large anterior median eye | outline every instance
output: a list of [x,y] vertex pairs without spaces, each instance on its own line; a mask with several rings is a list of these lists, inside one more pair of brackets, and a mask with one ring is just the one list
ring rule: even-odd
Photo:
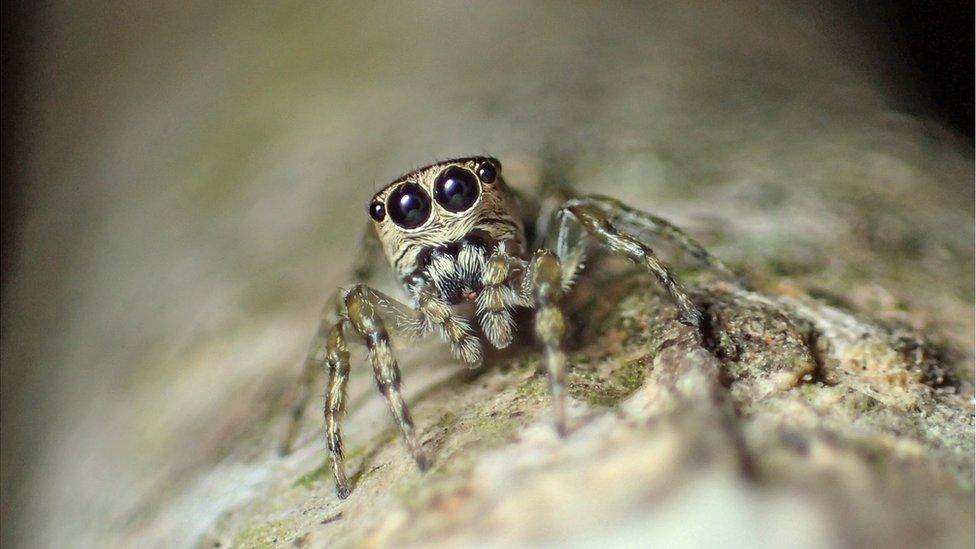
[[431,214],[431,205],[429,196],[417,183],[405,183],[393,191],[389,196],[387,202],[387,211],[392,221],[398,226],[409,229],[415,228],[424,224]]
[[480,191],[479,184],[476,177],[471,171],[453,165],[439,174],[434,184],[434,192],[436,201],[446,209],[452,212],[461,212],[471,207],[477,199]]

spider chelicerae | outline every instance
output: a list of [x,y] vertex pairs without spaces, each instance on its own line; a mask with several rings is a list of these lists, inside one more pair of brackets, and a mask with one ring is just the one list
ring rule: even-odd
[[[680,323],[698,327],[703,317],[675,277],[643,240],[652,237],[668,239],[701,261],[729,275],[729,270],[695,241],[668,221],[628,206],[610,197],[595,195],[578,196],[563,188],[550,188],[534,203],[515,193],[504,181],[501,162],[491,157],[470,157],[438,162],[407,173],[376,193],[367,207],[373,228],[368,232],[374,247],[377,240],[408,298],[404,303],[365,284],[372,271],[368,253],[362,253],[355,275],[359,283],[339,292],[335,307],[327,307],[307,357],[302,392],[293,409],[291,426],[281,450],[289,452],[317,373],[325,366],[330,372],[325,405],[326,438],[339,498],[346,498],[350,489],[345,470],[340,423],[344,410],[350,362],[346,339],[364,341],[378,387],[386,399],[406,446],[422,471],[431,463],[422,447],[400,388],[400,370],[391,348],[390,331],[415,338],[438,331],[449,343],[456,358],[475,368],[482,362],[482,340],[499,350],[512,344],[516,328],[513,312],[519,308],[534,309],[534,335],[544,350],[556,430],[565,435],[566,356],[561,343],[568,324],[559,304],[582,266],[588,239],[645,267],[670,296],[678,310]],[[474,315],[462,315],[463,304],[473,304]],[[523,212],[536,211],[535,219],[523,219]]]

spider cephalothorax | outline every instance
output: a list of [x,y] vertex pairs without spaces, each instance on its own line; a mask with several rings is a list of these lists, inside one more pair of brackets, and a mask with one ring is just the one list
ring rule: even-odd
[[[534,334],[544,350],[553,403],[554,421],[559,434],[565,434],[565,354],[561,345],[567,322],[559,305],[583,262],[586,240],[592,240],[646,268],[669,294],[677,307],[680,321],[697,327],[702,316],[669,270],[643,241],[650,236],[669,239],[699,259],[727,273],[728,269],[684,233],[666,221],[601,195],[575,196],[561,188],[555,196],[562,197],[558,206],[537,208],[541,216],[531,225],[541,231],[530,250],[519,203],[504,181],[499,160],[487,157],[469,157],[435,163],[405,174],[374,195],[367,208],[377,239],[407,298],[405,303],[361,283],[340,292],[337,307],[324,317],[307,359],[303,396],[294,408],[292,425],[284,447],[289,448],[316,373],[323,364],[331,372],[325,406],[327,441],[340,498],[350,493],[343,462],[340,426],[350,365],[345,339],[352,337],[365,342],[378,387],[385,396],[407,446],[422,469],[429,464],[400,391],[400,371],[391,349],[389,329],[414,338],[438,331],[450,344],[456,357],[473,367],[482,361],[480,332],[490,345],[500,349],[510,345],[514,335],[513,309],[534,309]],[[371,271],[366,253],[355,275],[364,280]],[[464,316],[461,304],[474,302],[474,317]]]
[[467,243],[488,253],[500,241],[519,247],[512,252],[521,254],[525,244],[522,224],[513,199],[500,174],[500,163],[490,158],[469,158],[431,165],[417,170],[393,182],[375,195],[369,207],[376,231],[390,265],[402,280],[425,269],[446,249],[462,247]]
[[[419,299],[423,296],[437,299],[449,307],[467,301],[474,301],[487,338],[496,348],[506,347],[512,340],[512,319],[510,309],[524,302],[516,292],[486,289],[486,270],[493,255],[498,252],[514,258],[522,258],[526,245],[523,225],[514,199],[500,174],[501,166],[497,160],[483,156],[438,163],[418,169],[398,179],[376,194],[368,208],[388,262],[409,295]],[[446,336],[458,335],[454,348],[459,357],[471,365],[480,363],[480,349],[472,334],[462,330],[452,331],[448,325]]]

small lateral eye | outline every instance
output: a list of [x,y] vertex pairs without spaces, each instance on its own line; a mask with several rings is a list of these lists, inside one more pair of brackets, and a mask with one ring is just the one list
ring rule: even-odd
[[369,203],[368,210],[369,214],[372,219],[377,222],[381,222],[385,217],[385,210],[384,206],[381,202],[376,201]]
[[436,179],[434,185],[435,198],[439,204],[449,211],[458,213],[469,209],[476,201],[480,192],[480,187],[473,173],[466,169],[457,166],[453,166],[444,170]]
[[394,190],[388,197],[386,207],[391,219],[396,225],[408,229],[416,228],[424,224],[430,216],[431,210],[430,198],[424,190],[418,184],[410,182],[402,185]]
[[480,164],[477,168],[477,176],[485,183],[493,183],[497,177],[497,170],[493,163],[486,161]]

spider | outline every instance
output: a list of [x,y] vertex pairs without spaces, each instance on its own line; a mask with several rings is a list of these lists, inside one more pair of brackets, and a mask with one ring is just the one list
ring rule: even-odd
[[[648,269],[673,300],[682,323],[698,328],[703,317],[677,279],[640,236],[663,236],[707,264],[729,273],[725,266],[673,224],[602,195],[576,196],[564,189],[553,189],[533,206],[506,185],[498,159],[478,156],[437,162],[405,174],[375,194],[367,208],[372,224],[373,247],[377,240],[409,300],[402,302],[361,282],[339,292],[334,309],[327,306],[306,361],[302,393],[292,411],[292,422],[281,451],[289,452],[315,378],[324,365],[331,372],[324,408],[326,435],[338,496],[345,499],[351,491],[345,470],[340,423],[344,410],[350,366],[347,338],[364,341],[378,388],[387,401],[405,444],[421,470],[427,469],[431,461],[423,450],[401,390],[400,370],[391,348],[390,329],[414,339],[437,331],[450,345],[455,357],[473,368],[482,363],[482,339],[499,350],[511,345],[517,327],[512,312],[519,308],[534,309],[534,334],[544,350],[555,428],[560,435],[566,435],[566,356],[561,343],[568,325],[560,304],[583,263],[588,238]],[[360,282],[368,279],[372,269],[365,260],[354,273]],[[536,221],[523,219],[521,211],[538,210]]]

